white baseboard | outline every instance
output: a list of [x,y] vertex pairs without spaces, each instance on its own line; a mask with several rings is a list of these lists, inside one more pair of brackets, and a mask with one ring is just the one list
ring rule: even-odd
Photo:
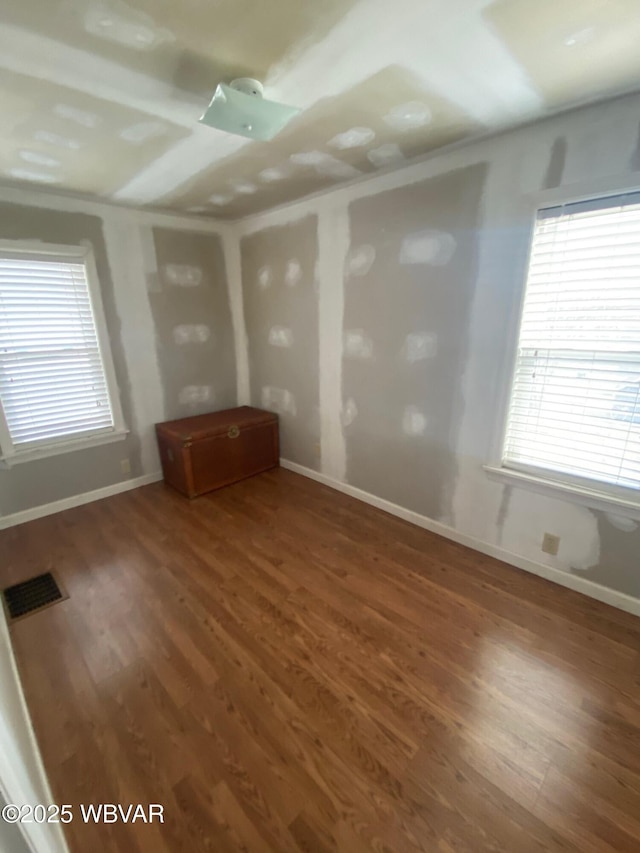
[[38,506],[5,516],[0,516],[0,530],[21,524],[39,518],[127,491],[161,480],[162,472],[154,472],[143,476],[119,482],[105,487]]
[[347,484],[336,480],[321,473],[282,458],[279,463],[282,467],[314,480],[439,535],[509,564],[627,612],[640,616],[640,600],[631,596],[604,586],[581,576],[539,563],[461,532],[453,528]]

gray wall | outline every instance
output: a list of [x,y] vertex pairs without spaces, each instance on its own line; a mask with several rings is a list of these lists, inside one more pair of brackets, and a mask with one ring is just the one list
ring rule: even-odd
[[271,228],[241,240],[244,311],[248,337],[252,404],[278,413],[280,418],[281,453],[288,459],[314,469],[319,464],[319,439],[318,306],[315,276],[317,257],[317,219],[311,216],[284,228]]
[[[130,434],[122,441],[27,462],[0,471],[0,517],[158,472],[159,466],[153,430],[154,422],[193,413],[228,407],[236,404],[235,356],[224,259],[218,234],[183,228],[151,228],[154,218],[110,208],[104,215],[85,213],[79,200],[76,211],[0,202],[0,239],[40,241],[66,245],[90,244],[94,251],[107,327],[125,422]],[[197,286],[181,286],[186,267],[198,278]],[[129,460],[130,473],[123,472],[122,460]],[[174,283],[170,282],[172,266]]]
[[[638,124],[640,97],[631,96],[571,112],[474,144],[436,154],[413,166],[246,220],[242,225],[243,283],[248,320],[253,393],[265,379],[261,359],[267,348],[256,344],[257,321],[266,296],[257,294],[252,284],[258,265],[280,268],[285,256],[295,253],[296,228],[318,220],[319,349],[301,360],[295,347],[284,349],[269,364],[269,383],[287,386],[294,372],[298,388],[307,383],[314,389],[320,377],[322,473],[454,529],[469,540],[500,548],[521,560],[543,564],[640,598],[640,525],[618,508],[606,513],[583,505],[560,493],[544,493],[490,479],[483,466],[495,460],[496,436],[500,428],[498,413],[504,396],[518,320],[534,197],[557,186],[568,195],[587,189],[605,191],[640,182],[631,172],[640,168]],[[301,421],[289,420],[288,448],[307,441]],[[558,556],[544,554],[540,547],[545,531],[561,537]]]
[[235,355],[223,251],[220,236],[154,228],[153,237],[158,270],[148,276],[149,297],[156,333],[156,347],[167,417],[171,419],[231,407],[236,401]]
[[[129,458],[133,477],[142,475],[138,436],[130,434],[125,441],[19,465],[9,470],[0,470],[0,513],[4,515],[36,505],[43,504],[116,482],[122,478],[120,463],[121,458]],[[63,245],[90,244],[94,251],[102,298],[125,423],[130,424],[132,417],[132,404],[128,369],[120,335],[120,323],[115,306],[113,283],[106,252],[101,220],[95,216],[6,204],[0,206],[0,239],[13,240],[32,240]]]
[[[455,426],[462,404],[460,383],[452,380],[462,372],[467,352],[468,328],[478,251],[478,229],[481,195],[486,169],[480,164],[352,203],[349,207],[351,252],[346,264],[342,393],[349,404],[345,429],[348,483],[430,517],[438,517],[455,478]],[[372,263],[366,273],[356,262],[362,256]]]

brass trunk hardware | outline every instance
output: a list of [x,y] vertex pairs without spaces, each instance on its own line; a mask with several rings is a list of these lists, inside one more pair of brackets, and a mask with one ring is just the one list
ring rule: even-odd
[[233,439],[238,437],[240,433],[240,429],[237,425],[233,425],[229,427],[228,433],[228,437]]

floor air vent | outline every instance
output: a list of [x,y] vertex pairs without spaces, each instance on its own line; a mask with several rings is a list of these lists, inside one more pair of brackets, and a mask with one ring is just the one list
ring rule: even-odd
[[7,611],[11,620],[15,620],[48,606],[67,597],[61,590],[51,571],[3,589],[3,594]]

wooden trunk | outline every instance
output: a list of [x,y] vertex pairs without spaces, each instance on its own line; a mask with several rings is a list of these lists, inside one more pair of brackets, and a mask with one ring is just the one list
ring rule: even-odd
[[244,406],[223,411],[156,424],[156,432],[165,482],[191,498],[278,466],[279,460],[278,415],[252,407]]

